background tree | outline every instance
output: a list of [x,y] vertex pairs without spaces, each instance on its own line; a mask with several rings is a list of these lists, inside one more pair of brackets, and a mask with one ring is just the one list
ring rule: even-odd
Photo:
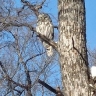
[[47,57],[45,48],[43,47],[39,37],[40,36],[47,42],[48,42],[55,47],[55,43],[50,41],[50,43],[47,38],[41,35],[36,32],[35,31],[37,16],[36,14],[40,11],[38,10],[41,9],[46,0],[39,1],[29,2],[22,0],[18,3],[20,3],[20,7],[16,7],[15,2],[15,0],[1,0],[0,11],[0,40],[1,38],[0,45],[0,59],[1,63],[0,64],[0,89],[0,94],[4,96],[35,96],[39,95],[42,96],[46,96],[51,95],[49,96],[54,96],[54,94],[48,90],[47,90],[42,86],[38,84],[38,80],[39,78],[45,81],[52,86],[56,87],[56,86],[60,85],[60,82],[58,77],[60,76],[58,64],[58,56],[56,52],[54,52],[54,55],[50,58]]

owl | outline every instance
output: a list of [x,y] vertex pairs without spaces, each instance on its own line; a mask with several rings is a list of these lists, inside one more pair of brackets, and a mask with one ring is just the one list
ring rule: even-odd
[[[37,32],[47,37],[48,39],[53,40],[54,36],[54,30],[53,26],[52,21],[49,15],[45,13],[40,13],[38,16],[36,30]],[[48,45],[46,42],[42,41],[43,43],[44,48],[45,47],[47,55],[50,56],[54,55],[53,54],[53,50],[52,46]]]

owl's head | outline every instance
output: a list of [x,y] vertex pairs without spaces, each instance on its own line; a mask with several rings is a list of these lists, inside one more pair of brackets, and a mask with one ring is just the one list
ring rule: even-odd
[[46,20],[50,21],[51,19],[49,15],[45,13],[40,13],[38,16],[38,20],[42,21],[46,21]]

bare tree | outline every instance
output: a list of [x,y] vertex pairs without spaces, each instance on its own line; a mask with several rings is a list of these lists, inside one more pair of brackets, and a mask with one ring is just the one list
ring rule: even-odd
[[[16,96],[14,95],[21,96],[35,96],[39,94],[43,94],[41,95],[44,96],[44,94],[50,94],[50,96],[53,96],[54,94],[44,88],[39,84],[38,83],[38,79],[41,78],[42,78],[42,80],[48,81],[54,76],[55,76],[54,73],[58,73],[58,71],[56,68],[58,60],[58,54],[57,56],[55,52],[53,56],[49,57],[46,56],[46,51],[44,47],[43,48],[42,43],[39,38],[40,38],[49,44],[53,46],[53,48],[57,49],[56,43],[54,41],[50,40],[41,34],[37,33],[35,29],[37,17],[39,13],[39,9],[41,9],[46,0],[42,0],[41,2],[30,2],[23,0],[20,1],[21,4],[20,8],[16,8],[14,4],[16,2],[13,0],[6,0],[5,2],[2,0],[0,1],[4,5],[0,5],[0,28],[1,34],[0,38],[2,41],[0,45],[0,62],[1,60],[0,67],[0,71],[1,75],[0,79],[1,83],[0,93],[5,96]],[[52,85],[55,85],[56,88],[56,83]],[[7,6],[6,4],[7,2]]]

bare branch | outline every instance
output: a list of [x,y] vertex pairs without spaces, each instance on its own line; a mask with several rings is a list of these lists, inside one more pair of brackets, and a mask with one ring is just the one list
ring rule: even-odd
[[37,33],[38,36],[39,37],[44,41],[50,45],[56,50],[58,51],[57,45],[54,41],[49,39],[45,36],[39,33],[40,32],[36,32],[36,31],[36,29],[34,27],[27,23],[20,23],[8,22],[9,23],[4,23],[4,27],[1,27],[0,30],[1,32],[4,28],[12,26],[23,27],[23,26],[27,27],[32,31],[33,31]]
[[15,89],[13,90],[17,91],[20,95],[19,96],[21,95],[24,90],[20,90],[22,91]]
[[45,53],[44,51],[43,53],[37,54],[29,58],[25,61],[25,64],[30,60],[32,59]]
[[39,33],[38,32],[38,37],[39,37],[48,44],[52,46],[54,49],[58,51],[57,45],[58,44],[54,42],[54,41],[49,39],[45,36]]
[[6,44],[5,46],[1,47],[0,48],[1,49],[7,46]]
[[38,78],[38,82],[42,85],[48,89],[52,92],[56,94],[56,96],[64,96],[60,90],[60,88],[58,87],[55,89],[53,88],[49,85],[43,81],[39,79]]
[[28,2],[29,1],[21,0],[21,2],[22,2],[27,6],[34,12],[37,17],[39,13],[39,9],[41,9],[44,4],[46,0],[44,0],[38,5],[33,5]]
[[0,27],[0,31],[1,31],[8,27],[12,26],[21,27],[25,26],[29,28],[31,31],[36,31],[33,29],[35,28],[26,23],[19,23],[9,22],[7,23],[3,23],[3,25],[4,26]]
[[36,9],[34,5],[30,4],[28,1],[22,0],[20,1],[22,2],[27,6],[34,12],[37,17],[39,13],[38,10],[39,9]]
[[53,88],[49,85],[43,81],[42,82],[39,78],[38,81],[38,82],[51,91],[56,94],[57,94],[57,93],[56,89]]
[[31,80],[29,72],[27,68],[26,64],[24,64],[25,71],[27,79],[28,85],[27,83],[27,88],[28,96],[32,96],[31,91]]
[[19,15],[23,10],[26,6],[27,5],[25,5],[21,8],[22,9],[17,12],[18,13],[18,17]]
[[46,0],[44,0],[40,3],[42,4],[36,5],[35,9],[36,8],[37,10],[41,9],[44,4]]
[[16,82],[11,79],[13,78],[9,78],[11,77],[7,74],[7,72],[4,67],[1,61],[0,62],[0,66],[5,74],[7,76],[5,77],[6,79],[7,80],[13,83],[13,84],[17,84],[16,85],[21,87],[22,88],[28,89],[26,88],[28,87],[24,85]]

